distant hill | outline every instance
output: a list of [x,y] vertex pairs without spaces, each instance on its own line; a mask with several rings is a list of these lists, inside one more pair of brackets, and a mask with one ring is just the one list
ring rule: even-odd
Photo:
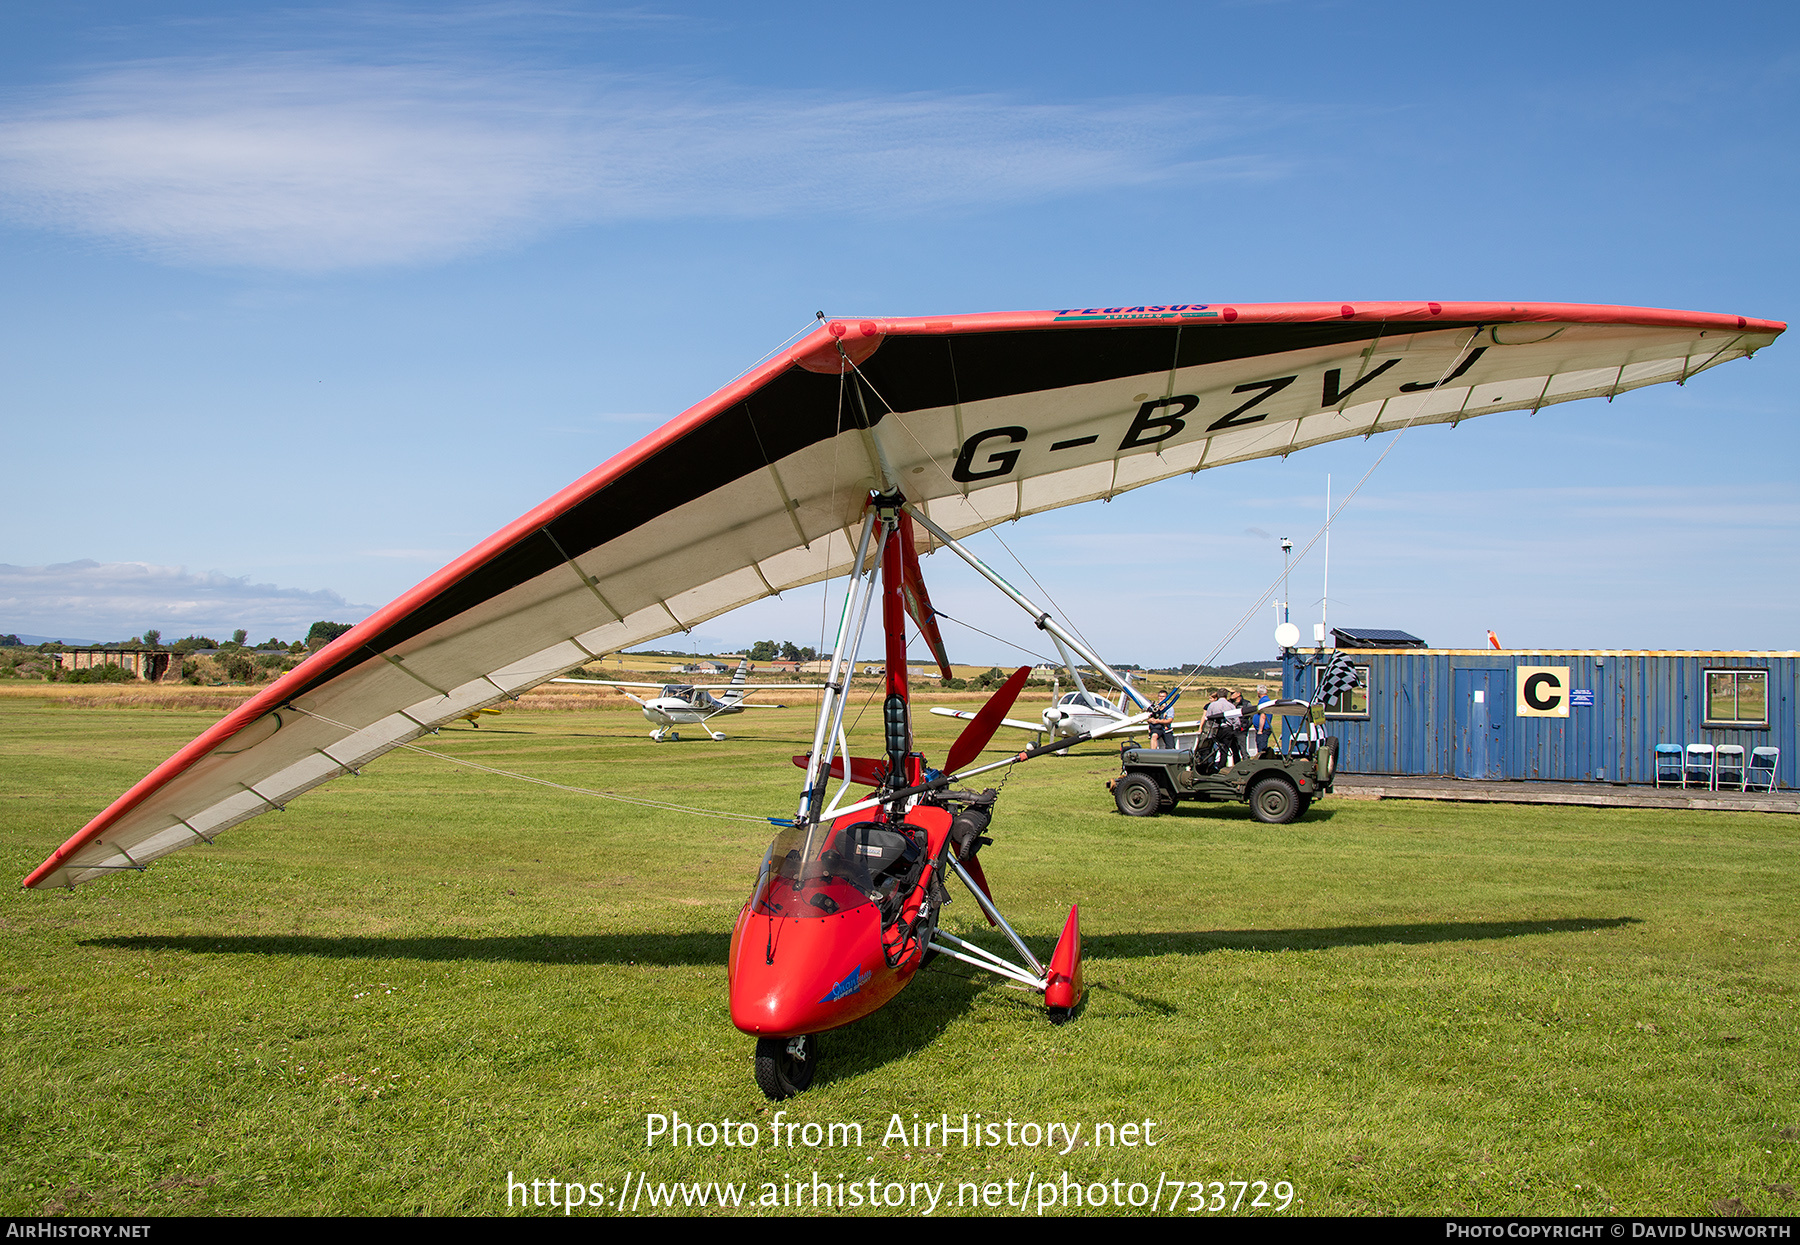
[[1278,671],[1281,664],[1277,658],[1263,661],[1248,661],[1213,667],[1185,664],[1177,668],[1167,668],[1151,672],[1156,674],[1190,676],[1201,682],[1215,681],[1222,682],[1279,682],[1279,675],[1265,675],[1266,671]]
[[45,636],[17,633],[17,638],[22,645],[36,645],[44,643],[60,643],[70,647],[85,647],[96,646],[99,642],[86,639],[71,638],[63,636]]

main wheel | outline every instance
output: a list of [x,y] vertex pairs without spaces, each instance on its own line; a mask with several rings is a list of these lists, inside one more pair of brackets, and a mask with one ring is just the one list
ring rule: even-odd
[[1133,773],[1124,776],[1115,786],[1115,799],[1118,809],[1127,816],[1146,817],[1155,815],[1161,811],[1162,795],[1157,783],[1145,774]]
[[1294,820],[1300,813],[1300,798],[1296,790],[1284,778],[1269,776],[1258,780],[1250,791],[1249,802],[1254,819],[1265,824],[1286,824]]
[[815,1034],[800,1037],[759,1039],[756,1046],[755,1061],[755,1077],[759,1087],[770,1100],[779,1101],[795,1096],[810,1087],[817,1067],[818,1045]]

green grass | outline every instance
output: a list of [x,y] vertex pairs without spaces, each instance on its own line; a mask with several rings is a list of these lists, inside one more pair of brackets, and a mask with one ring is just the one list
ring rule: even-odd
[[[1238,807],[1190,805],[1150,821],[1119,817],[1103,787],[1109,751],[1023,766],[1006,786],[984,863],[1007,915],[1046,952],[1071,902],[1081,904],[1089,1000],[1073,1023],[1053,1028],[1029,995],[950,967],[922,974],[890,1009],[824,1039],[820,1080],[787,1108],[789,1121],[862,1123],[862,1149],[770,1150],[773,1110],[753,1086],[750,1041],[728,1023],[724,965],[729,929],[771,832],[753,825],[646,810],[516,783],[403,751],[152,869],[64,893],[12,892],[1,911],[0,1213],[506,1214],[506,1175],[617,1186],[629,1171],[672,1180],[779,1182],[785,1177],[946,1183],[944,1214],[964,1181],[1289,1180],[1306,1213],[1702,1214],[1731,1197],[1764,1214],[1793,1214],[1800,1173],[1796,821],[1772,815],[1327,800],[1296,826],[1263,828]],[[517,712],[428,741],[447,753],[567,783],[751,814],[791,814],[809,719],[792,709],[725,720],[731,741],[651,744],[636,712]],[[212,717],[192,710],[77,708],[11,697],[0,710],[0,863],[16,878]],[[1156,1120],[1155,1149],[882,1146],[894,1113],[1080,1123]],[[688,1121],[750,1120],[765,1130],[762,1149],[646,1148],[645,1116],[675,1112]],[[925,717],[926,751],[939,758],[958,723]],[[966,895],[945,916],[952,931],[986,930]]]

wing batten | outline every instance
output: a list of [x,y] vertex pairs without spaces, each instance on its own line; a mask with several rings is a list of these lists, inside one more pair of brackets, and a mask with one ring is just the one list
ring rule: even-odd
[[[1223,464],[1286,453],[1330,440],[1622,392],[1691,376],[1767,345],[1786,328],[1778,322],[1652,309],[1560,305],[1373,303],[1097,308],[826,324],[509,525],[237,708],[120,797],[27,878],[27,885],[61,884],[132,866],[233,826],[453,719],[518,693],[594,656],[686,629],[756,599],[849,572],[861,499],[873,479],[892,471],[922,510],[954,535]],[[243,732],[288,704],[302,715],[248,744]],[[859,371],[842,372],[839,339]],[[860,407],[864,381],[881,401]],[[865,417],[839,423],[840,405]]]

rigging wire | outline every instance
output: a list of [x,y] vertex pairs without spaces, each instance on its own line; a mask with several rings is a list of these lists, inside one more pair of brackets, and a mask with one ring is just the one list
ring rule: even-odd
[[[839,460],[843,428],[845,380],[841,366],[834,436],[832,440],[832,463],[829,513],[834,516],[838,514],[836,502],[839,473]],[[819,640],[815,653],[822,653],[828,621],[831,577],[827,574],[821,582],[821,608]],[[828,532],[824,537],[825,547],[825,569],[828,573],[831,562],[829,551],[833,534]],[[862,568],[858,565],[851,568],[852,583]],[[826,320],[821,309],[815,315],[820,324]],[[841,358],[843,354],[841,343],[838,347]],[[822,701],[825,690],[822,686],[820,696]],[[853,562],[856,554],[852,549],[851,555]]]
[[769,361],[797,340],[813,330],[816,320],[810,319],[789,337],[742,370],[733,379],[740,379]]
[[[606,800],[642,807],[733,821],[768,824],[769,818],[745,814],[697,808],[579,787],[485,765],[403,741],[393,746],[493,775],[510,778],[571,793],[587,795]],[[287,707],[343,730],[355,733],[357,728],[289,702]]]
[[[1399,426],[1394,436],[1352,489],[1327,517],[1325,523],[1308,541],[1294,561],[1300,563],[1329,529],[1331,524],[1356,496],[1415,421],[1424,413],[1426,403],[1421,402],[1418,409]],[[1209,666],[1250,621],[1291,570],[1291,564],[1255,600],[1242,616],[1217,643],[1200,666]],[[1095,647],[1074,621],[998,533],[998,523],[986,528],[1037,589],[1043,594],[1060,616],[1066,620],[1079,638],[1091,649]],[[1453,355],[1432,387],[1434,391],[1444,383],[1480,335],[1483,327],[1477,326],[1461,349]],[[839,352],[844,364],[863,382],[890,413],[894,413],[893,407],[839,344]],[[942,474],[943,466],[902,420],[898,424]],[[842,432],[842,403],[847,371],[840,366],[839,431]],[[1189,687],[1198,676],[1197,670],[1183,678],[1177,686],[1182,689]],[[966,506],[975,509],[965,494],[961,496]],[[982,631],[981,633],[1003,644],[1009,643]],[[939,616],[949,618],[938,610]],[[958,624],[969,628],[967,622]]]
[[1042,663],[1061,666],[1060,661],[1039,653],[1015,642],[1001,638],[934,608],[934,617],[945,619],[1003,645],[1033,657]]
[[[1065,620],[1084,645],[1091,649],[1095,648],[1072,618],[1033,574],[999,534],[997,522],[985,529],[1001,546],[1030,581],[1048,600],[1059,616]],[[894,408],[867,377],[856,363],[840,347],[840,353],[850,369],[870,390],[890,414],[898,415]],[[927,447],[904,421],[897,419],[897,425],[914,443],[942,476],[949,477],[938,457]],[[972,510],[976,509],[965,494],[959,494],[964,504]],[[976,510],[977,517],[981,517],[980,512]],[[1026,652],[1031,651],[1016,645]],[[999,641],[1004,644],[1009,642]]]
[[999,534],[997,524],[989,532],[1008,554],[1032,583],[1045,596],[1061,618],[1066,621],[1077,637],[1091,650],[1097,651],[1097,647],[1085,635],[1069,614],[1037,579]]
[[[1299,563],[1327,532],[1340,513],[1346,508],[1425,409],[1425,403],[1421,402],[1417,411],[1401,424],[1382,452],[1344,498],[1328,515],[1323,526],[1306,542],[1292,562]],[[1253,618],[1291,570],[1291,564],[1267,586],[1236,623],[1214,647],[1200,666],[1207,667]],[[1452,370],[1461,360],[1482,330],[1478,325],[1462,349],[1454,355],[1432,387],[1434,391],[1447,380]],[[1184,690],[1197,678],[1199,673],[1197,668],[1176,686]]]

